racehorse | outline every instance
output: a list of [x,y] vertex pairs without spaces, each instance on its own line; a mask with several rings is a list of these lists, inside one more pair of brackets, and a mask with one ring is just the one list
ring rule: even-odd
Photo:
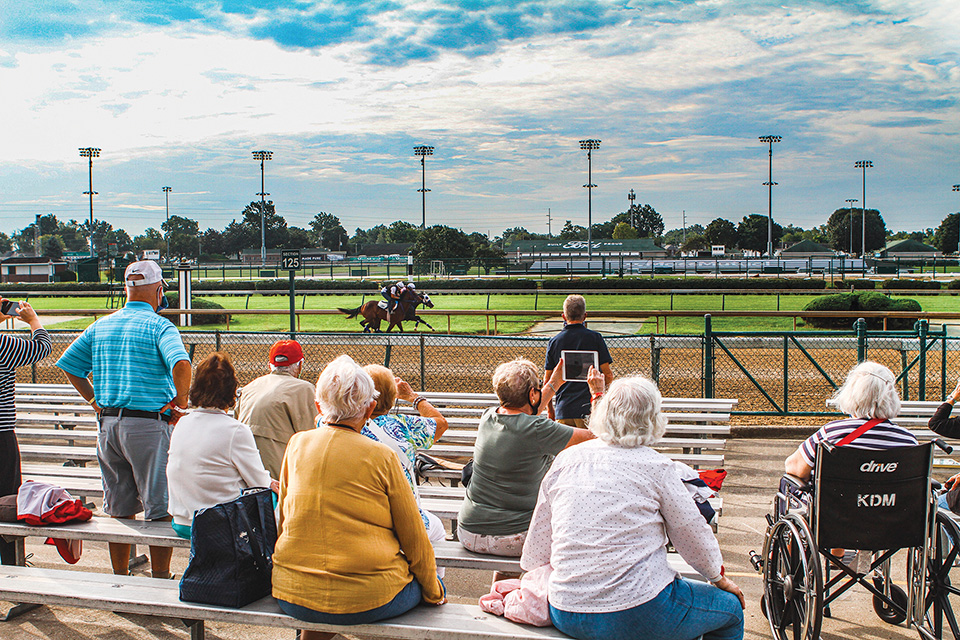
[[[416,307],[421,303],[433,308],[433,303],[429,300],[429,296],[405,289],[391,315],[389,324],[386,331],[389,332],[395,325],[399,331],[403,332],[402,322],[406,320],[425,324],[432,329],[424,320],[415,314]],[[375,300],[371,300],[354,309],[337,308],[341,312],[346,314],[349,320],[359,315],[363,317],[361,324],[364,328],[364,333],[371,332],[380,332],[380,322],[387,319],[386,303]]]

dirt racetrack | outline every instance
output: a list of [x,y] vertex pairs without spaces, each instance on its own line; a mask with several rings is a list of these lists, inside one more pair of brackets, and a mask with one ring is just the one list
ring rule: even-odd
[[[823,412],[826,400],[858,359],[855,338],[804,336],[794,340],[780,337],[720,338],[713,343],[714,397],[739,398],[738,411],[756,413]],[[490,376],[498,363],[523,356],[543,367],[547,337],[495,337],[417,334],[368,335],[354,334],[299,334],[305,353],[304,379],[315,380],[324,364],[345,352],[361,363],[384,363],[420,391],[490,392]],[[616,376],[643,374],[655,379],[666,397],[700,397],[706,394],[704,367],[709,352],[701,336],[616,336],[607,338]],[[274,341],[290,336],[278,333],[184,332],[184,340],[195,364],[218,347],[231,355],[243,384],[268,371],[267,352]],[[899,388],[904,399],[920,399],[919,346],[917,339],[874,338],[868,343],[867,356],[888,366],[898,375],[908,366],[910,371]],[[950,391],[960,370],[952,343],[946,351],[938,341],[926,353],[926,399],[942,399],[943,387]],[[17,373],[18,382],[66,383],[66,379],[54,362],[78,334],[53,332],[54,353],[34,368],[21,368]]]

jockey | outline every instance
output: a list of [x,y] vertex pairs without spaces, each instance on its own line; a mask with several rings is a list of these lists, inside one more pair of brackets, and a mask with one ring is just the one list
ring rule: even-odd
[[405,285],[401,280],[396,283],[397,284],[385,286],[381,289],[381,294],[386,300],[388,305],[387,314],[387,320],[390,321],[392,312],[396,307],[401,297],[405,290]]

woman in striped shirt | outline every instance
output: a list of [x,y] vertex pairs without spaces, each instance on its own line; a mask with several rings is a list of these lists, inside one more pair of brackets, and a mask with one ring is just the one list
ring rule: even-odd
[[918,445],[917,441],[912,432],[890,421],[900,412],[901,400],[896,388],[894,375],[887,367],[872,361],[864,361],[851,370],[842,386],[834,396],[838,409],[850,417],[827,423],[801,444],[799,448],[786,459],[785,466],[786,472],[804,480],[809,479],[815,466],[818,445],[822,442],[837,443],[870,420],[879,419],[878,423],[851,442],[848,446],[862,449],[875,450]]
[[[48,355],[52,348],[48,333],[43,328],[36,313],[28,303],[21,301],[19,309],[19,319],[28,324],[33,332],[30,340],[7,334],[0,334],[0,496],[17,493],[21,482],[21,472],[19,448],[14,428],[16,422],[15,399],[15,369],[39,361]],[[5,564],[15,564],[15,548],[13,543],[8,543],[0,539],[0,563]],[[12,316],[0,314],[0,321],[12,319]]]

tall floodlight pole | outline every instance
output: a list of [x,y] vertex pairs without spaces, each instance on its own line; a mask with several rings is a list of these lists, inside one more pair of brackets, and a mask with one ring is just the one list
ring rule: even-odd
[[265,196],[270,194],[265,192],[264,173],[264,164],[266,160],[272,160],[272,151],[262,150],[252,152],[253,158],[260,161],[261,177],[261,192],[257,193],[261,198],[261,265],[265,265],[266,261],[265,232]]
[[849,223],[850,247],[849,252],[851,256],[853,253],[853,204],[859,202],[859,200],[850,198],[845,200],[848,206],[849,214]]
[[773,257],[772,228],[772,186],[779,184],[772,180],[772,145],[781,141],[783,139],[778,135],[769,135],[765,136],[760,136],[759,139],[762,143],[768,144],[768,181],[762,184],[768,187],[768,232],[767,253],[768,257]]
[[855,168],[860,168],[862,171],[862,197],[861,201],[862,209],[862,235],[861,258],[865,260],[865,230],[866,226],[865,219],[865,177],[866,169],[874,167],[872,161],[868,160],[855,161]]
[[[955,192],[960,192],[960,184],[956,184],[952,186],[952,191]],[[960,257],[960,235],[958,235],[958,257]],[[960,234],[960,225],[958,225],[958,234]]]
[[631,189],[628,194],[629,207],[631,219],[631,227],[635,229],[634,210],[636,195],[634,189]]
[[588,259],[592,259],[592,189],[598,186],[592,183],[592,150],[600,148],[601,140],[597,139],[585,139],[579,141],[580,148],[587,151],[588,165],[588,183],[582,186],[588,189],[588,224],[587,228],[588,234]]
[[101,148],[85,147],[87,148],[79,148],[79,156],[88,158],[88,170],[89,186],[88,191],[82,192],[86,195],[89,195],[89,214],[90,236],[90,253],[91,259],[94,255],[94,224],[93,201],[93,196],[98,194],[93,190],[92,183],[92,172],[93,158],[100,157]]
[[166,254],[165,257],[168,261],[169,259],[169,195],[172,189],[172,188],[168,186],[164,186],[162,189],[165,195],[166,220],[167,224],[167,231],[165,234]]
[[422,194],[422,218],[421,229],[425,229],[425,194],[430,191],[430,190],[425,187],[425,157],[434,155],[434,147],[429,145],[418,145],[414,147],[414,155],[420,157],[422,172],[422,183],[421,188],[417,190]]

